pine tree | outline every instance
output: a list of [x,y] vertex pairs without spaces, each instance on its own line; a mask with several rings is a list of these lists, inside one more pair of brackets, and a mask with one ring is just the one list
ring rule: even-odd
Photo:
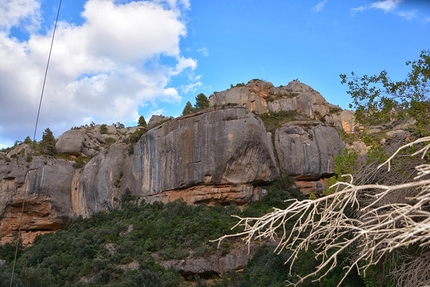
[[56,149],[55,147],[56,141],[54,136],[52,132],[49,128],[46,128],[42,135],[42,139],[40,143],[41,148],[43,153],[47,154],[48,155],[53,155],[56,153]]
[[196,101],[195,106],[195,110],[200,110],[205,109],[209,107],[209,101],[205,94],[201,93],[197,95],[195,99]]
[[188,101],[186,104],[186,105],[182,113],[183,116],[190,114],[192,114],[195,110],[192,106],[190,102]]
[[147,124],[145,119],[144,116],[140,116],[138,120],[138,126],[141,126],[145,128],[147,127]]

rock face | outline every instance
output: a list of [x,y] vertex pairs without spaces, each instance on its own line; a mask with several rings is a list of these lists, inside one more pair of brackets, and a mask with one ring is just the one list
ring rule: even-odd
[[198,275],[202,278],[212,278],[213,275],[220,276],[230,271],[234,270],[243,269],[247,264],[250,259],[254,256],[257,249],[261,244],[252,243],[248,251],[248,246],[243,244],[236,246],[227,254],[223,256],[215,255],[207,257],[199,257],[195,258],[191,257],[180,260],[174,260],[160,261],[160,265],[167,269],[168,268],[173,267],[176,271],[180,273],[185,277],[189,274]]
[[298,180],[317,180],[322,177],[326,177],[334,173],[334,156],[342,154],[343,148],[343,142],[338,132],[332,127],[323,126],[320,122],[307,122],[305,126],[304,123],[292,122],[276,130],[275,139],[275,144],[279,160],[280,168],[283,174],[294,177]]
[[[123,187],[130,189],[135,194],[141,196],[151,196],[158,195],[164,191],[179,190],[183,192],[201,193],[203,188],[209,194],[213,193],[220,195],[220,186],[228,185],[227,189],[236,189],[240,185],[239,190],[254,194],[254,185],[263,182],[271,182],[279,176],[279,171],[275,161],[272,144],[266,133],[263,123],[253,114],[246,109],[238,108],[229,108],[218,110],[212,110],[187,116],[169,121],[156,128],[151,130],[142,137],[135,147],[132,159],[128,164],[130,172],[125,175]],[[191,188],[197,186],[201,188]]]
[[[342,153],[343,145],[338,130],[354,130],[353,116],[326,102],[320,94],[307,85],[294,81],[285,86],[275,87],[269,82],[254,80],[210,96],[210,108],[180,118],[153,117],[148,125],[149,129],[125,128],[92,125],[67,131],[57,139],[56,149],[70,159],[57,159],[34,155],[29,145],[21,144],[7,153],[0,152],[0,235],[2,243],[12,239],[12,233],[18,230],[22,205],[24,202],[24,211],[21,224],[26,242],[31,242],[36,234],[61,228],[67,221],[78,216],[88,217],[99,211],[107,211],[120,207],[122,195],[129,191],[140,200],[168,202],[183,198],[187,203],[226,204],[232,201],[242,205],[259,199],[267,193],[263,186],[279,178],[280,174],[295,177],[298,186],[307,193],[324,190],[327,179],[334,171],[334,156]],[[294,110],[302,121],[288,121],[269,134],[258,114],[275,113]],[[81,158],[90,159],[84,166],[76,165]]]
[[108,149],[100,153],[88,162],[82,170],[77,171],[74,177],[71,193],[72,203],[72,209],[75,214],[79,216],[87,217],[96,212],[101,211],[108,211],[119,207],[119,198],[121,197],[120,184],[124,172],[130,172],[123,169],[128,148],[126,144],[114,144]]
[[64,153],[72,155],[78,156],[82,153],[86,139],[83,133],[78,130],[69,130],[71,131],[67,131],[60,136],[57,141],[56,146],[55,145],[56,149],[59,153]]
[[[71,209],[70,187],[74,171],[71,163],[65,160],[53,159],[42,157],[36,157],[29,163],[22,158],[16,158],[7,163],[0,166],[0,210],[1,214],[0,231],[1,241],[3,242],[12,240],[12,235],[13,231],[17,231],[20,223],[23,231],[22,239],[24,244],[31,242],[37,234],[56,230],[64,226],[74,215]],[[23,209],[24,211],[21,219],[21,213]]]
[[349,112],[341,114],[343,112],[340,107],[328,103],[321,94],[309,86],[296,80],[289,83],[286,86],[274,87],[272,83],[259,80],[252,80],[245,84],[240,84],[226,91],[213,93],[209,99],[211,107],[224,106],[234,104],[244,107],[257,114],[276,113],[283,111],[294,111],[311,119],[323,119],[329,121],[331,125],[341,128],[345,128],[345,132],[350,132],[353,125],[354,127],[353,119]]

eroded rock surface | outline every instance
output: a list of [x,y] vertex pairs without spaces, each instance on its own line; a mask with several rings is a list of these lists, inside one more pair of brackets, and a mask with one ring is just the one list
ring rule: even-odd
[[[138,140],[137,128],[120,128],[113,125],[104,127],[102,134],[100,124],[72,129],[59,137],[56,147],[66,160],[33,155],[30,145],[22,144],[7,152],[0,152],[0,236],[2,241],[9,240],[19,225],[20,208],[25,200],[22,228],[29,242],[36,234],[58,229],[67,221],[78,216],[87,217],[98,211],[107,211],[120,207],[121,195],[129,191],[140,200],[169,202],[180,198],[190,204],[203,203],[211,205],[230,203],[245,204],[263,197],[267,192],[262,186],[277,179],[281,173],[295,178],[299,187],[306,193],[319,192],[324,189],[327,179],[334,171],[334,156],[342,153],[343,145],[337,130],[354,131],[353,115],[327,103],[321,95],[310,87],[295,80],[286,86],[274,87],[271,83],[258,80],[253,81],[210,96],[211,108],[176,119],[155,115],[148,124],[149,130]],[[267,132],[262,121],[257,115],[264,113],[276,113],[280,111],[296,111],[304,121],[287,122],[273,134]],[[89,160],[83,168],[74,162],[82,156]]]
[[71,209],[71,205],[70,188],[74,171],[72,163],[64,160],[41,157],[36,157],[29,163],[22,158],[13,158],[9,163],[0,166],[0,210],[2,219],[0,223],[0,235],[2,243],[12,240],[12,233],[18,230],[20,224],[23,231],[23,243],[26,244],[32,241],[37,234],[56,230],[64,226],[74,215]]
[[343,142],[338,132],[332,127],[323,126],[320,122],[309,122],[305,123],[291,122],[276,130],[275,139],[276,150],[278,155],[280,168],[283,174],[294,177],[299,180],[319,180],[320,178],[334,173],[334,156],[342,154],[343,148]]
[[149,131],[140,140],[135,147],[132,159],[127,165],[129,171],[125,175],[124,187],[129,189],[135,194],[141,196],[153,196],[163,191],[176,190],[181,190],[200,185],[209,186],[214,185],[257,184],[263,182],[271,182],[279,176],[279,171],[275,161],[272,144],[260,119],[246,109],[240,108],[229,108],[220,110],[213,110],[171,120]]

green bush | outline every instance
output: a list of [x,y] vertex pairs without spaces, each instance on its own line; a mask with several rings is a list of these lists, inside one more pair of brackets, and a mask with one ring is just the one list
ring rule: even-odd
[[108,132],[107,126],[106,124],[102,124],[100,127],[100,133],[103,134],[107,134]]

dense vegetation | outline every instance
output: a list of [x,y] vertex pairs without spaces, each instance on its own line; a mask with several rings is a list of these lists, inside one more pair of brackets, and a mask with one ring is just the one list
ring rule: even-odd
[[[268,187],[269,193],[263,200],[251,204],[242,211],[235,205],[209,207],[205,205],[190,206],[181,201],[164,204],[160,203],[148,204],[144,202],[137,204],[134,197],[127,193],[122,198],[122,209],[106,213],[98,213],[87,219],[79,218],[69,224],[65,230],[37,237],[33,246],[25,249],[19,248],[14,275],[13,286],[188,286],[192,284],[196,286],[285,286],[285,280],[295,278],[288,275],[288,269],[283,263],[287,253],[283,252],[279,256],[273,253],[274,246],[269,242],[260,249],[243,272],[231,272],[220,277],[216,274],[179,274],[172,268],[165,268],[160,264],[163,260],[205,257],[212,254],[225,255],[234,247],[235,240],[226,241],[218,248],[211,240],[229,232],[235,221],[231,214],[244,214],[250,216],[258,216],[270,210],[274,206],[281,208],[286,206],[285,199],[303,197],[288,179],[282,179]],[[0,286],[9,286],[15,249],[15,244],[6,244],[0,247],[0,258],[7,262],[0,269]],[[293,270],[294,275],[301,274],[311,268],[314,261],[310,252],[303,255],[302,265]],[[321,286],[332,286],[328,282],[335,281],[336,273],[327,276],[327,282]]]
[[423,50],[417,60],[413,61],[409,61],[405,64],[411,67],[411,70],[404,81],[395,81],[391,79],[386,71],[382,71],[377,75],[368,76],[370,75],[357,76],[353,71],[350,78],[345,74],[340,75],[342,84],[347,84],[348,88],[347,93],[351,95],[353,103],[349,106],[355,110],[355,116],[357,121],[364,125],[371,126],[388,123],[399,120],[409,120],[411,128],[420,135],[428,135],[430,122],[430,50]]

